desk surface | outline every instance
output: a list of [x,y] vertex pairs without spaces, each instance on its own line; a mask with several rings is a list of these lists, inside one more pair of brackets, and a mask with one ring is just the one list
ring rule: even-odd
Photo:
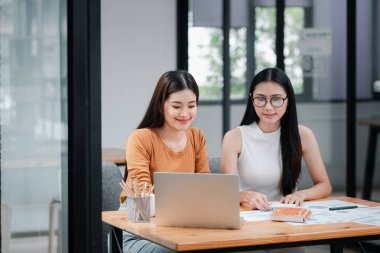
[[[115,227],[132,233],[177,251],[181,251],[224,248],[233,247],[263,245],[282,243],[327,240],[337,238],[359,237],[363,236],[380,235],[380,227],[364,225],[356,223],[343,223],[316,225],[305,225],[295,226],[283,222],[261,221],[244,222],[240,230],[213,229],[166,227],[156,226],[154,217],[150,223],[131,223],[127,221],[127,215],[125,211],[107,211],[102,213],[102,221]],[[346,197],[335,197],[330,199],[336,199],[373,206],[380,206],[380,203],[372,202]]]
[[111,162],[116,164],[117,165],[126,165],[126,158],[124,149],[118,148],[103,148],[102,151],[102,160]]
[[358,123],[362,125],[365,125],[373,127],[379,127],[380,129],[380,119],[365,119],[363,120],[359,120]]

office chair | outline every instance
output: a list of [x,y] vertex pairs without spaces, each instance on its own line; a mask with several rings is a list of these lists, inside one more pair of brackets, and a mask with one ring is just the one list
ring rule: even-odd
[[209,158],[209,164],[210,172],[213,173],[217,174],[220,173],[220,158],[216,157],[212,158]]
[[[123,179],[122,175],[117,165],[113,163],[104,161],[102,163],[102,211],[113,211],[118,210],[119,206],[119,200],[121,189],[119,184]],[[110,252],[108,242],[108,238],[110,238],[111,226],[103,223],[102,226],[102,242],[103,252]]]

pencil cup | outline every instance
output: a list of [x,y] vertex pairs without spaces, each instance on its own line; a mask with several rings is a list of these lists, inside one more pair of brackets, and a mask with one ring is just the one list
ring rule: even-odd
[[150,222],[150,196],[145,196],[147,197],[127,197],[127,207],[128,221],[137,223]]
[[155,215],[155,196],[154,194],[150,194],[150,217],[154,217]]

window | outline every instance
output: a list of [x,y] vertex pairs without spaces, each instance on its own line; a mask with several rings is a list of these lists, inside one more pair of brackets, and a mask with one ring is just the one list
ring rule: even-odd
[[68,236],[61,228],[66,225],[60,220],[62,193],[68,188],[61,179],[63,174],[62,164],[68,163],[64,155],[67,148],[67,125],[63,115],[66,110],[66,88],[61,81],[61,53],[65,54],[65,49],[61,42],[60,25],[60,19],[67,16],[66,12],[60,12],[60,1],[56,0],[43,1],[37,0],[1,1],[0,24],[0,56],[1,60],[0,73],[1,156],[1,208],[2,222],[1,226],[2,252],[17,252],[21,251],[41,252],[56,251],[60,248],[63,236]]
[[[272,67],[276,65],[276,7],[273,1],[271,5],[265,1],[231,1],[230,12],[229,43],[230,65],[230,100],[245,100],[250,82],[256,72],[267,67]],[[222,0],[205,1],[199,0],[190,0],[188,16],[188,69],[194,76],[200,87],[200,101],[208,100],[215,101],[221,100],[223,96],[223,45],[223,5]],[[300,35],[304,27],[310,25],[311,1],[299,1],[301,6],[289,6],[285,8],[284,18],[284,63],[285,69],[293,83],[296,95],[303,96],[311,96],[311,80],[303,75],[302,63],[308,59],[301,56],[299,47]]]
[[189,72],[193,74],[199,85],[201,99],[207,99],[216,100],[222,98],[222,87],[223,83],[222,72],[222,64],[223,66],[222,57],[222,30],[217,28],[194,27],[189,29]]

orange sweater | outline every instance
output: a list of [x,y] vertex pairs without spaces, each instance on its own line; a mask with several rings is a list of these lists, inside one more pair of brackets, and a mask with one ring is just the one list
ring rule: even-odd
[[[132,181],[137,177],[141,189],[144,182],[147,182],[148,186],[154,184],[153,179],[153,172],[183,172],[210,173],[209,169],[206,146],[206,141],[202,131],[198,128],[191,127],[186,130],[187,138],[187,143],[185,149],[179,152],[173,152],[166,146],[155,129],[149,129],[147,128],[134,130],[130,135],[126,147],[126,156],[128,171],[127,183],[132,190]],[[122,191],[120,197],[121,204],[126,200],[126,195],[124,191]]]

